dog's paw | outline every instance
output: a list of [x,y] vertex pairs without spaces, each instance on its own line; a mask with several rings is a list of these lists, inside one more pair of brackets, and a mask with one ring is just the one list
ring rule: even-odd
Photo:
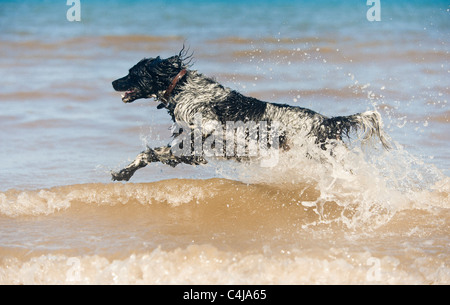
[[130,172],[125,170],[122,170],[118,172],[111,171],[112,180],[115,181],[129,181],[129,180],[133,174],[133,173]]

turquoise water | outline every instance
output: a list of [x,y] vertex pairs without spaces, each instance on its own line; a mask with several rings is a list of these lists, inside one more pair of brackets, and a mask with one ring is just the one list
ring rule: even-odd
[[428,35],[448,39],[448,1],[381,1],[381,22],[367,22],[366,13],[370,7],[363,1],[231,1],[131,1],[81,1],[81,22],[67,23],[66,14],[70,7],[63,1],[56,3],[52,1],[2,1],[0,12],[1,16],[2,36],[12,39],[32,35],[36,38],[45,40],[87,35],[117,35],[140,34],[155,36],[181,36],[192,41],[232,36],[249,38],[282,36],[295,38],[307,36],[319,36],[325,32],[332,33],[338,39],[340,35],[365,36],[367,40],[376,39],[379,34],[403,35],[417,31],[425,30]]

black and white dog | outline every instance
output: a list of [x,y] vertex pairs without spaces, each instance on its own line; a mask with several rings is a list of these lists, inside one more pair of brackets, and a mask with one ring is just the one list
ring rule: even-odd
[[[342,140],[342,136],[349,136],[350,131],[363,131],[363,142],[377,135],[383,146],[389,148],[387,140],[381,128],[382,123],[379,113],[372,111],[346,116],[333,117],[329,118],[306,108],[265,102],[254,98],[245,96],[234,90],[224,87],[216,81],[190,69],[189,57],[183,49],[178,55],[165,59],[159,57],[143,59],[130,69],[128,75],[112,82],[114,90],[122,92],[122,102],[129,103],[142,98],[152,98],[161,103],[156,107],[160,109],[165,108],[171,116],[174,122],[186,122],[174,134],[175,139],[189,128],[194,128],[195,116],[201,115],[202,125],[209,121],[219,122],[223,124],[239,121],[244,122],[266,122],[269,126],[275,122],[279,123],[283,127],[279,134],[279,147],[287,150],[295,137],[303,137],[313,139],[314,143],[325,150],[328,144]],[[112,179],[119,181],[124,180],[128,181],[135,171],[153,162],[161,162],[174,167],[181,163],[196,165],[207,163],[205,156],[198,154],[173,154],[173,143],[166,146],[155,148],[149,148],[138,155],[134,161],[126,167],[118,172],[112,172]],[[202,139],[205,140],[212,132],[205,127],[202,131]]]

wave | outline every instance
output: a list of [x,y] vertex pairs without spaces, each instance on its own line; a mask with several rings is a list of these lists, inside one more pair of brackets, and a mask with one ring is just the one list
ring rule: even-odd
[[[366,201],[378,201],[383,198],[382,189],[377,186],[370,190],[356,189],[358,186],[350,186],[334,177],[329,177],[328,181],[293,181],[280,183],[275,176],[279,174],[274,170],[271,183],[248,184],[238,181],[217,178],[201,180],[195,179],[173,179],[147,183],[131,183],[123,184],[119,183],[70,185],[37,190],[17,190],[13,189],[0,193],[0,213],[5,216],[14,217],[29,215],[47,215],[72,208],[80,205],[103,206],[128,205],[167,205],[171,207],[177,207],[183,205],[206,205],[213,202],[217,205],[232,202],[236,205],[243,206],[252,203],[257,207],[259,203],[270,203],[277,207],[288,205],[294,205],[306,207],[316,206],[325,202],[346,205],[357,204],[360,199],[361,206]],[[447,208],[446,200],[450,193],[450,179],[446,178],[436,183],[431,190],[414,190],[409,195],[401,192],[396,194],[404,200],[405,206],[417,208],[430,206]],[[391,196],[390,203],[396,202],[394,196],[396,192],[391,190],[386,196]],[[362,176],[352,178],[356,180],[362,180]],[[366,183],[359,181],[359,188]],[[370,176],[364,178],[370,181]],[[334,194],[331,192],[340,190]]]
[[336,43],[336,39],[331,37],[315,37],[287,38],[282,37],[278,38],[267,36],[269,37],[253,38],[246,38],[234,36],[227,36],[229,37],[224,37],[216,39],[212,39],[208,41],[209,43],[230,45],[231,44],[243,45],[262,44],[286,44],[290,45],[302,43],[328,43],[333,44],[331,43]]
[[[280,64],[314,62],[319,62],[323,63],[330,62],[341,64],[351,62],[355,63],[364,62],[376,62],[380,64],[389,64],[393,61],[411,63],[439,63],[448,58],[448,54],[445,50],[425,49],[418,50],[414,49],[401,52],[392,51],[388,53],[375,50],[386,48],[386,41],[377,41],[370,49],[368,45],[347,39],[343,42],[349,44],[348,48],[336,48],[336,39],[327,37],[285,38],[264,37],[257,39],[252,39],[237,37],[226,37],[203,42],[207,49],[212,47],[216,49],[214,54],[204,51],[197,46],[195,51],[205,58],[213,56],[215,61],[233,62],[242,60],[267,61]],[[87,35],[68,39],[50,40],[26,40],[2,41],[1,52],[7,55],[11,53],[20,54],[26,58],[52,59],[56,57],[60,60],[84,60],[88,58],[96,59],[102,56],[115,56],[116,52],[161,52],[167,50],[177,53],[185,41],[182,36],[123,35],[105,35],[91,36]],[[19,66],[22,64],[5,62],[4,67]],[[438,70],[426,68],[427,73],[438,73]],[[97,53],[98,49],[105,50],[110,50],[110,53]],[[62,51],[71,49],[70,53]],[[87,53],[86,49],[92,50]]]
[[333,258],[327,259],[315,256],[307,251],[300,251],[292,256],[271,257],[263,254],[237,254],[232,252],[222,251],[211,245],[192,245],[183,249],[179,248],[171,251],[165,251],[158,248],[146,254],[131,255],[123,259],[110,259],[97,255],[87,256],[45,255],[35,257],[24,263],[14,259],[9,260],[7,268],[0,266],[0,284],[169,284],[309,284],[374,284],[378,283],[401,284],[449,284],[448,267],[438,262],[425,260],[421,257],[410,258],[416,271],[400,268],[400,261],[393,256],[386,256],[378,260],[368,251],[357,251],[350,256],[346,250],[333,249]]
[[[32,191],[11,190],[0,193],[0,221],[3,229],[0,250],[0,284],[334,284],[371,284],[378,283],[401,284],[447,284],[450,280],[445,248],[448,243],[449,201],[450,179],[440,180],[432,191],[415,190],[414,202],[410,202],[411,194],[405,197],[401,208],[393,198],[389,201],[376,200],[387,196],[377,195],[374,189],[361,195],[348,193],[344,186],[336,181],[324,189],[316,182],[291,183],[251,184],[225,179],[189,180],[171,179],[152,183],[102,184],[72,185]],[[333,189],[340,191],[333,195]]]
[[183,38],[179,36],[162,36],[140,35],[105,35],[101,36],[83,36],[67,39],[62,39],[53,41],[37,40],[11,41],[2,41],[2,48],[45,50],[49,51],[54,50],[58,50],[62,48],[71,48],[83,45],[95,45],[105,47],[118,47],[126,49],[129,49],[131,44],[135,46],[142,44],[152,45],[154,47],[158,47],[153,44],[162,44],[172,42],[178,42],[183,41]]
[[[321,154],[319,158],[301,158],[297,156],[310,154],[312,147],[301,147],[281,155],[276,166],[268,168],[262,167],[256,162],[239,164],[225,161],[212,160],[211,165],[222,178],[204,179],[172,179],[146,183],[106,183],[71,185],[35,190],[17,190],[13,189],[0,193],[0,215],[15,217],[34,215],[50,215],[61,211],[74,210],[80,207],[91,208],[119,206],[136,209],[165,206],[173,208],[183,206],[191,211],[200,207],[212,213],[225,213],[231,205],[242,213],[257,214],[259,218],[276,217],[281,222],[285,219],[291,219],[301,225],[324,223],[338,223],[349,228],[356,228],[362,225],[375,228],[386,223],[399,211],[410,209],[428,210],[438,208],[449,209],[450,179],[435,168],[411,156],[399,146],[391,152],[380,150],[362,150],[354,148],[351,154],[346,146],[333,149],[333,156],[323,151],[315,152]],[[250,216],[241,221],[249,221]]]
[[247,184],[242,182],[224,179],[214,178],[205,180],[189,179],[171,179],[148,183],[116,183],[71,185],[31,191],[10,190],[0,193],[0,214],[10,217],[49,215],[68,210],[77,210],[81,208],[122,207],[126,209],[133,209],[137,210],[149,207],[155,209],[163,207],[175,208],[183,206],[189,209],[202,209],[209,210],[214,209],[218,212],[222,212],[228,208],[233,207],[255,214],[258,209],[262,214],[285,205],[299,205],[303,202],[316,200],[319,193],[312,185],[305,184],[301,186],[297,184],[301,189],[291,189],[261,184]]
[[414,284],[446,284],[450,282],[447,251],[450,210],[450,178],[410,155],[396,143],[390,152],[368,147],[362,149],[350,142],[334,148],[333,157],[321,150],[313,154],[315,146],[304,145],[280,155],[277,166],[266,169],[254,163],[235,164],[229,161],[213,160],[210,164],[222,178],[202,179],[170,179],[146,183],[95,183],[60,186],[47,189],[27,190],[12,189],[0,193],[0,284],[296,284],[362,284],[367,283]]
[[155,203],[164,203],[174,206],[203,199],[209,193],[207,185],[211,185],[214,190],[214,184],[221,184],[207,181],[172,179],[174,180],[170,180],[151,183],[135,184],[131,183],[127,184],[91,184],[71,185],[31,191],[9,190],[0,194],[0,212],[5,215],[12,217],[24,215],[46,215],[70,208],[74,205],[81,204],[102,206],[105,205],[113,206],[119,204],[131,204],[138,203],[147,205]]

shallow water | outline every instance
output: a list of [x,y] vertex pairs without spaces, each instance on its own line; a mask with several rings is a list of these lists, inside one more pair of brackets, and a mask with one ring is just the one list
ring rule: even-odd
[[[304,2],[220,2],[190,1],[173,2],[115,1],[107,5],[99,1],[82,2],[81,23],[66,20],[67,6],[44,1],[29,3],[11,1],[0,3],[0,73],[3,83],[0,101],[0,283],[141,283],[314,284],[331,283],[450,284],[449,225],[450,221],[449,134],[449,8],[445,1],[400,1],[395,4],[382,3],[382,21],[370,23],[366,18],[368,6],[334,1]],[[150,99],[124,105],[110,83],[127,73],[128,69],[143,57],[172,56],[186,43],[194,53],[195,69],[240,92],[263,100],[306,107],[330,116],[345,115],[371,110],[379,111],[394,149],[387,151],[350,140],[346,149],[337,150],[335,160],[323,155],[326,162],[301,157],[309,147],[301,147],[282,154],[275,168],[215,160],[205,166],[169,168],[158,163],[139,170],[129,183],[111,183],[109,171],[120,169],[148,145],[154,147],[169,143],[171,118]]]

